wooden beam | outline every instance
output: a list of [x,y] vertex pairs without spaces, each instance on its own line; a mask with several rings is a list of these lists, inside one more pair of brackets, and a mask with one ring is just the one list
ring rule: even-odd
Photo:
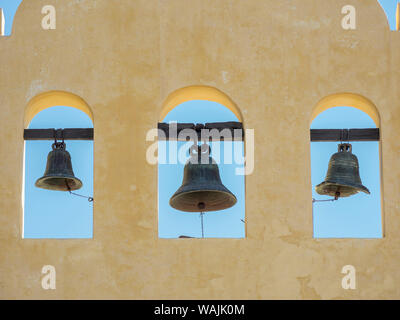
[[94,136],[94,128],[67,128],[65,129],[24,129],[24,140],[54,140],[56,136],[58,140],[93,140]]
[[379,128],[368,128],[366,129],[310,129],[310,138],[311,142],[319,142],[342,141],[344,142],[349,141],[380,141],[380,133]]
[[[198,124],[190,123],[179,123],[175,124],[176,132],[176,136],[174,136],[174,129],[173,124],[163,123],[158,123],[158,129],[163,131],[164,135],[159,134],[158,139],[161,140],[168,140],[187,141],[187,138],[183,131],[186,129],[194,130],[197,134],[199,141],[201,138],[201,134],[206,135],[206,131],[202,131],[205,129],[209,131],[213,138],[212,140],[215,141],[221,140],[226,141],[243,141],[244,135],[243,124],[240,122],[217,122],[213,123]],[[184,136],[179,137],[180,133]]]

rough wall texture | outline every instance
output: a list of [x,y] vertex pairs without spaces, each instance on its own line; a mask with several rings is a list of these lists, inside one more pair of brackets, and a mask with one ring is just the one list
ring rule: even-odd
[[[15,17],[13,35],[0,40],[0,298],[61,298],[178,299],[182,298],[271,299],[400,298],[400,198],[399,130],[400,126],[400,33],[390,31],[384,12],[376,0],[134,0],[29,0],[22,3]],[[221,239],[166,240],[157,238],[157,167],[146,163],[146,132],[157,125],[163,102],[170,92],[189,85],[206,85],[218,88],[232,98],[242,111],[245,127],[255,129],[256,156],[254,174],[246,177],[246,204],[247,238],[243,240]],[[24,142],[22,136],[25,107],[31,98],[49,90],[65,90],[81,97],[91,106],[94,116],[95,133],[94,240],[30,240],[21,238],[21,189]],[[312,238],[309,123],[313,108],[324,96],[343,92],[357,93],[373,101],[380,113],[382,140],[382,179],[385,238],[377,240],[317,240]],[[55,265],[57,272],[57,289],[45,291],[40,286],[41,269],[44,264]],[[357,291],[341,289],[341,267],[352,263],[357,269]],[[347,31],[341,28],[341,8],[349,3],[357,8],[357,30]],[[53,4],[57,11],[57,30],[41,29],[41,7]]]

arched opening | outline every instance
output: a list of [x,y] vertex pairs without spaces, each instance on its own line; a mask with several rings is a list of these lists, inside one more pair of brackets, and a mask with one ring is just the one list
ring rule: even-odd
[[[180,189],[184,184],[184,177],[190,176],[186,172],[186,167],[190,158],[189,149],[194,143],[175,139],[162,140],[159,135],[158,148],[158,226],[159,238],[245,238],[245,194],[244,175],[237,174],[237,168],[243,168],[244,146],[243,141],[233,141],[226,138],[223,142],[219,139],[210,141],[200,139],[199,144],[208,144],[211,148],[210,155],[217,165],[217,169],[223,186],[219,186],[224,193],[227,189],[231,194],[224,198],[221,208],[233,199],[226,209],[213,209],[202,214],[201,210],[188,212],[181,208],[177,208],[171,200],[178,194],[186,193]],[[210,87],[194,86],[180,89],[169,95],[163,106],[160,119],[164,123],[190,124],[223,123],[241,123],[242,118],[238,109],[231,99],[219,90]],[[213,180],[212,175],[206,175],[202,183],[197,185],[199,176],[194,177],[189,183],[196,191],[213,189]],[[215,196],[216,192],[206,196],[205,207],[209,206],[208,199]],[[193,167],[195,172],[200,167]]]
[[93,114],[88,104],[80,97],[74,94],[64,91],[50,91],[48,92],[42,93],[36,96],[30,100],[25,110],[24,123],[24,127],[27,128],[29,124],[36,115],[41,111],[54,106],[66,106],[75,108],[82,111],[87,114],[89,118],[93,121]]
[[[380,141],[352,139],[351,135],[334,141],[311,142],[311,172],[313,207],[314,238],[381,238],[383,234],[381,199]],[[321,100],[314,109],[312,116],[311,129],[342,129],[368,129],[379,128],[380,121],[378,110],[371,101],[361,96],[354,94],[345,93],[332,95]],[[342,148],[338,149],[338,145],[345,146],[351,144],[350,155]],[[337,194],[337,200],[333,194]]]
[[380,118],[379,113],[374,103],[368,99],[360,95],[352,93],[340,93],[327,96],[320,100],[314,108],[311,117],[311,122],[320,114],[326,110],[335,107],[346,106],[350,106],[358,109],[362,111],[368,115],[373,121],[376,127],[380,128]]
[[226,94],[219,90],[213,87],[207,86],[189,86],[177,90],[173,92],[168,96],[163,105],[160,116],[160,121],[164,121],[165,118],[170,111],[179,105],[185,102],[193,100],[201,100],[215,102],[228,108],[236,117],[236,121],[243,122],[242,116],[239,109],[233,101]]
[[399,18],[400,12],[400,2],[392,0],[377,0],[380,5],[386,16],[388,24],[391,30],[400,30],[400,16]]
[[8,0],[0,0],[0,36],[11,36],[13,27],[14,18],[17,11],[22,1],[23,0],[6,1]]
[[[93,238],[93,205],[91,201],[93,194],[93,140],[64,140],[57,138],[57,143],[52,139],[25,140],[23,187],[23,238]],[[29,102],[26,110],[24,119],[25,129],[56,129],[93,128],[92,113],[88,105],[78,96],[63,91],[54,91],[38,95]]]

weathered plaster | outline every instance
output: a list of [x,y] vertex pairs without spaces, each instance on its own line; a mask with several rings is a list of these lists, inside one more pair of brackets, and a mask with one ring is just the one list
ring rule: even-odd
[[[158,0],[98,0],[94,1],[30,0],[23,2],[16,14],[12,37],[0,37],[0,298],[45,299],[111,298],[134,299],[217,299],[275,299],[400,298],[400,164],[399,160],[400,98],[400,33],[390,30],[384,13],[376,0]],[[146,132],[157,125],[168,95],[181,88],[194,85],[217,88],[236,104],[246,127],[255,130],[256,155],[254,173],[246,178],[247,239],[206,239],[166,240],[157,238],[157,167],[146,163]],[[90,240],[37,240],[21,238],[21,191],[24,141],[22,137],[28,102],[41,94],[55,90],[73,93],[88,105],[95,119],[94,190],[94,238]],[[309,125],[318,102],[331,94],[350,93],[373,102],[380,117],[385,238],[376,240],[355,239],[317,240],[312,237]],[[41,268],[47,264],[55,265],[57,272],[57,289],[45,291],[40,286]],[[342,265],[353,264],[357,270],[357,291],[341,289]],[[357,8],[357,30],[343,31],[341,8],[349,3]],[[41,29],[41,7],[54,4],[57,11],[57,30]]]

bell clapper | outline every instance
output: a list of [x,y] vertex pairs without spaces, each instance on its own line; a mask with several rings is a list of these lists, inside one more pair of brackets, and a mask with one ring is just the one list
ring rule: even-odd
[[205,213],[204,212],[200,212],[201,224],[202,234],[202,238],[204,238],[204,230],[203,217]]
[[313,198],[312,200],[313,204],[315,202],[330,202],[338,200],[339,196],[339,195],[335,196],[334,198],[325,200],[318,200]]
[[90,197],[82,195],[72,192],[67,180],[65,178],[65,181],[68,191],[71,195],[73,195],[81,197],[88,199],[88,202],[93,202],[94,200],[94,198],[92,197]]
[[[206,214],[202,211],[200,213],[201,222],[202,238],[204,238],[204,220],[203,222],[204,214]],[[198,202],[198,206],[199,210],[203,210],[204,210],[205,206],[205,203],[204,202],[200,202],[199,204]]]

